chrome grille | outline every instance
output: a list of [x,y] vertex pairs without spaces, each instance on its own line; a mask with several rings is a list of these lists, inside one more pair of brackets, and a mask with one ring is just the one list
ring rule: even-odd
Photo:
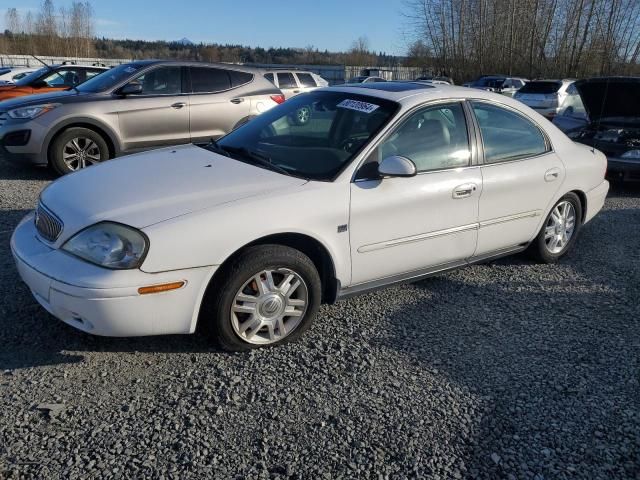
[[61,233],[63,228],[63,222],[59,219],[41,203],[39,203],[35,215],[35,225],[38,232],[41,237],[50,242],[55,242]]

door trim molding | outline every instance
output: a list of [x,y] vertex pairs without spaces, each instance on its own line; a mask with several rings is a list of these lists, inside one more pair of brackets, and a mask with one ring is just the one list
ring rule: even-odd
[[401,245],[418,242],[434,238],[458,233],[466,231],[476,230],[480,227],[478,223],[474,223],[426,233],[389,240],[373,244],[369,244],[358,247],[357,252],[360,253],[367,253],[373,251],[384,249]]
[[535,211],[530,211],[502,217],[500,217],[480,222],[478,227],[482,228],[517,220],[528,218],[538,217],[542,215],[542,210],[533,210]]

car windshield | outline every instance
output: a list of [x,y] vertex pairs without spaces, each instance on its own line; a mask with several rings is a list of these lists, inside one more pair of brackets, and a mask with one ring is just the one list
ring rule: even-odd
[[391,118],[398,109],[397,103],[379,98],[342,92],[315,91],[311,93],[299,95],[268,111],[214,143],[205,147],[239,160],[302,178],[324,181],[331,181],[361,150],[369,141]]
[[534,94],[550,94],[558,92],[562,85],[562,82],[550,81],[532,81],[525,84],[519,91],[519,93]]
[[23,77],[15,83],[18,86],[27,86],[33,81],[37,79],[45,73],[51,69],[47,67],[43,67]]
[[473,87],[479,87],[500,88],[505,80],[505,78],[495,77],[485,77],[477,80],[473,83]]
[[114,87],[134,74],[143,67],[143,64],[137,64],[124,64],[110,69],[88,80],[77,87],[77,90],[82,92],[93,93],[102,92]]

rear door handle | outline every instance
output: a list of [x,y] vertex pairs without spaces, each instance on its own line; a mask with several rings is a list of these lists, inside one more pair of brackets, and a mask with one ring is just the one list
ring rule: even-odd
[[239,104],[243,102],[244,102],[244,98],[235,98],[230,100],[230,102],[234,104]]
[[547,170],[544,177],[546,182],[552,182],[558,179],[560,174],[560,170],[558,167]]
[[187,104],[184,102],[178,102],[171,105],[171,107],[175,109],[180,109],[186,106]]
[[473,183],[468,183],[461,185],[457,186],[453,191],[453,195],[452,195],[454,199],[460,199],[470,197],[477,189],[477,185]]

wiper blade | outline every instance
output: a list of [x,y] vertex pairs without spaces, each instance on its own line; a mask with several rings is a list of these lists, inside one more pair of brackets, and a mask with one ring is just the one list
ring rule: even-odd
[[215,140],[211,140],[211,142],[205,146],[204,147],[209,150],[214,152],[225,156],[230,157],[230,153],[221,146]]
[[291,176],[290,172],[286,169],[274,164],[270,158],[262,153],[251,150],[244,147],[232,147],[226,146],[219,148],[224,148],[226,151],[239,154],[244,157],[247,158],[264,167],[285,175]]

